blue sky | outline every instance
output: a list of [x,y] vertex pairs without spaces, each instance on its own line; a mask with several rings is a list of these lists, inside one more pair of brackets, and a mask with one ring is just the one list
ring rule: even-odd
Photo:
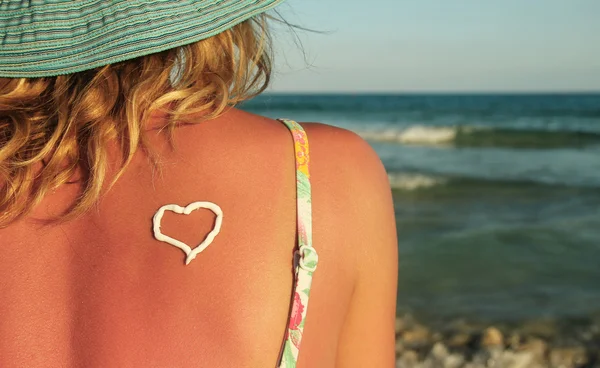
[[600,91],[600,0],[359,0],[289,0],[278,8],[288,22],[325,32],[321,34],[298,31],[304,50],[304,55],[294,43],[292,35],[281,26],[275,27],[276,72],[272,90],[282,92],[420,92],[513,91],[517,92],[548,91]]

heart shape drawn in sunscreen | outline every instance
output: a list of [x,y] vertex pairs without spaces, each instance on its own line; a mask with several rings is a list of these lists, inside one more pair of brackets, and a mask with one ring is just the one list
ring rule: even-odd
[[[178,205],[172,204],[162,206],[156,213],[153,218],[153,225],[154,237],[158,240],[174,246],[184,251],[187,257],[185,263],[187,265],[201,252],[209,246],[220,231],[223,217],[223,212],[219,206],[211,202],[201,202],[194,202],[186,206],[185,208]],[[165,211],[171,211],[177,214],[181,214],[188,215],[195,210],[200,209],[201,208],[210,209],[216,216],[214,228],[210,231],[206,237],[198,246],[193,249],[186,244],[178,240],[165,235],[161,231],[161,221]]]

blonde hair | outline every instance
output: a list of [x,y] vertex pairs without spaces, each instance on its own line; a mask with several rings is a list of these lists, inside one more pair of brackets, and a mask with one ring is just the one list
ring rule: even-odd
[[42,78],[0,78],[0,228],[29,213],[48,193],[69,182],[76,173],[82,173],[80,194],[67,211],[56,220],[67,220],[86,212],[98,201],[107,180],[108,156],[107,148],[110,141],[117,141],[122,153],[117,175],[110,180],[112,185],[123,172],[137,150],[151,151],[147,145],[143,124],[152,112],[159,110],[168,113],[169,120],[164,127],[170,138],[177,124],[186,121],[186,115],[202,112],[203,120],[215,118],[228,108],[263,91],[269,83],[271,72],[270,40],[267,30],[268,15],[260,15],[208,39],[162,52],[127,61],[73,74]]

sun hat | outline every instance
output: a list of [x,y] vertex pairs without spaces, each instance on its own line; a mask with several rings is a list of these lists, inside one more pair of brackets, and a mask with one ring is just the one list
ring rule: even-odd
[[78,72],[155,53],[208,38],[224,31],[248,19],[272,8],[285,0],[61,0],[1,0],[0,5],[0,77],[47,77]]

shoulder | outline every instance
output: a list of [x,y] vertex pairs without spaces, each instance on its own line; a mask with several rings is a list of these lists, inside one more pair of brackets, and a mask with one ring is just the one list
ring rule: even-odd
[[334,126],[316,122],[301,122],[300,124],[305,130],[310,140],[311,144],[320,146],[324,143],[333,148],[341,148],[346,147],[349,145],[354,149],[360,151],[356,153],[371,153],[376,156],[370,145],[361,137],[356,133],[350,130]]
[[313,183],[316,203],[320,200],[328,205],[327,211],[329,215],[336,217],[348,238],[344,240],[347,245],[354,244],[357,249],[352,253],[372,258],[395,254],[397,247],[392,195],[387,173],[376,151],[362,138],[352,131],[320,123],[301,123],[306,132],[310,148],[311,166],[311,178]]
[[311,166],[317,180],[319,176],[326,177],[330,182],[341,184],[348,194],[354,196],[372,196],[379,194],[386,196],[390,195],[389,183],[386,171],[378,155],[368,142],[353,131],[321,123],[301,123],[306,132],[311,154]]
[[305,130],[307,135],[311,150],[315,155],[322,156],[329,162],[337,164],[344,164],[342,168],[349,174],[355,173],[359,170],[368,170],[372,173],[380,176],[386,172],[377,154],[367,141],[354,132],[349,130],[321,123],[300,123]]

